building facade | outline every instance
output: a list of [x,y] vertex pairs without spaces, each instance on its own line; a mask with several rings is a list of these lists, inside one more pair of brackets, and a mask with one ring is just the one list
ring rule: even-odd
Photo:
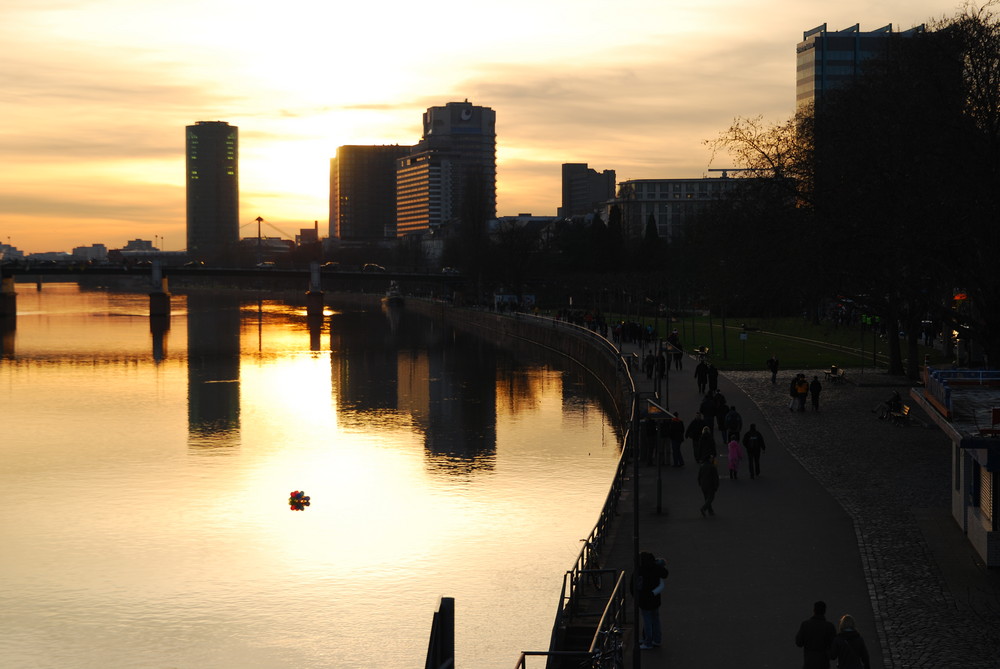
[[953,517],[986,566],[995,568],[1000,566],[1000,438],[1000,371],[994,370],[961,368],[933,369],[925,366],[923,373],[924,386],[911,389],[910,395],[952,441],[950,486]]
[[238,128],[222,121],[201,121],[186,127],[187,252],[192,258],[215,261],[229,258],[238,242],[239,232]]
[[894,36],[907,37],[924,32],[924,25],[905,31],[894,33],[891,24],[870,32],[861,32],[858,24],[840,31],[828,31],[826,23],[803,33],[803,40],[796,46],[796,108],[800,109],[821,101],[825,92],[853,81],[859,74],[865,60],[887,54],[892,45]]
[[335,158],[331,159],[330,177],[329,236],[336,240],[357,241],[392,238],[396,236],[396,180],[397,160],[408,155],[411,147],[395,145],[371,146],[348,145],[339,147]]
[[587,163],[563,163],[562,168],[562,206],[558,209],[557,216],[564,218],[589,214],[599,210],[602,204],[615,198],[616,174],[614,170],[605,170],[600,173],[588,167]]
[[[628,238],[640,237],[644,233],[647,222],[651,215],[655,221],[660,238],[669,241],[680,239],[685,229],[695,218],[737,186],[741,180],[725,176],[714,178],[649,179],[627,180],[620,184],[617,198],[607,204],[617,205],[622,213],[623,234]],[[602,217],[607,221],[610,213],[606,210]]]
[[483,224],[496,217],[496,114],[491,108],[472,105],[466,100],[428,109],[423,116],[423,136],[406,157],[397,161],[396,234],[400,237],[428,232],[446,224],[466,222]]

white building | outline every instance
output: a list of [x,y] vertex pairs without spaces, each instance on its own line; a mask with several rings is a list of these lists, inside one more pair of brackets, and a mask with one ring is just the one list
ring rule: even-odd
[[103,244],[96,243],[86,247],[74,247],[71,254],[74,260],[102,262],[106,261],[108,257],[108,248]]
[[911,396],[952,440],[951,469],[951,492],[953,516],[987,567],[1000,567],[1000,505],[997,490],[1000,485],[1000,370],[946,369],[925,371],[924,387],[911,389]]
[[[620,183],[618,197],[607,204],[608,210],[613,204],[621,208],[623,233],[627,238],[642,236],[650,215],[655,219],[659,236],[666,241],[678,240],[683,233],[684,227],[708,207],[733,189],[742,180],[732,178],[724,173],[721,177],[711,178],[645,179],[628,180]],[[604,211],[604,221],[608,220],[609,211]]]

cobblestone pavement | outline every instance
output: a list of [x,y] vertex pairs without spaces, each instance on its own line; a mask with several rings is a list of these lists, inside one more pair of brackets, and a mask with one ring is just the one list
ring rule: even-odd
[[[857,370],[848,370],[848,382],[824,384],[819,415],[788,411],[788,374],[779,375],[777,384],[771,385],[769,372],[728,372],[724,375],[754,402],[786,449],[835,498],[853,520],[886,667],[904,669],[960,667],[990,669],[1000,668],[1000,572],[985,569],[950,514],[950,441],[938,427],[898,427],[877,419],[871,410],[897,387],[906,398],[905,381],[877,373],[859,374]],[[930,424],[929,419],[912,403],[914,415]]]

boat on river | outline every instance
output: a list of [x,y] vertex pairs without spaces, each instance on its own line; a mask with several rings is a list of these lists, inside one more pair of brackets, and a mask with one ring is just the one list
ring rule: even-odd
[[391,281],[388,289],[385,294],[381,299],[383,306],[403,306],[404,299],[397,282]]

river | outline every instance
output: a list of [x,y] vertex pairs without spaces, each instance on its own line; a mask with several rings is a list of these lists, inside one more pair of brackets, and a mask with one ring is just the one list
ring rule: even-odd
[[[303,306],[252,293],[174,296],[168,328],[150,322],[147,294],[81,289],[72,283],[19,284],[17,330],[4,332],[0,354],[0,524],[3,538],[0,565],[0,665],[65,669],[357,667],[423,667],[432,616],[441,595],[456,599],[456,658],[458,667],[510,668],[521,650],[547,649],[561,583],[604,500],[619,453],[615,430],[588,376],[549,354],[513,354],[413,314],[330,306],[321,321],[310,323]],[[287,501],[293,489],[310,496],[310,506],[293,511]]]

